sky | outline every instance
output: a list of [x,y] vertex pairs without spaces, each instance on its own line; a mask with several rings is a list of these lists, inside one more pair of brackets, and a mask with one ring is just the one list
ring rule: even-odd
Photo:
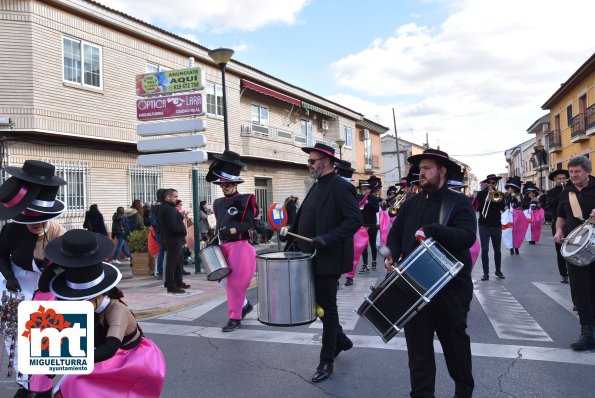
[[227,47],[235,50],[234,59],[363,114],[394,132],[392,109],[396,116],[396,126],[398,137],[421,145],[428,138],[430,147],[438,147],[471,166],[472,172],[482,179],[488,174],[507,172],[504,151],[533,137],[525,131],[546,112],[540,107],[595,51],[593,28],[595,0],[544,1],[540,0],[312,0],[143,0],[98,0],[103,4],[182,36],[208,48]]

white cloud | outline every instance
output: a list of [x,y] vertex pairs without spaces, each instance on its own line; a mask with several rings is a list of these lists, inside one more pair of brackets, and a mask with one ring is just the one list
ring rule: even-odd
[[144,21],[162,26],[166,29],[208,31],[220,33],[236,30],[245,31],[252,31],[269,25],[278,24],[292,25],[298,23],[298,15],[312,0],[244,0],[240,1],[232,0],[220,0],[216,1],[204,0],[187,1],[183,0],[146,0],[142,1],[120,0],[100,0],[99,3],[126,13]]
[[[405,131],[403,138],[412,139],[407,134],[412,128],[417,143],[425,142],[425,131],[429,132],[431,146],[438,144],[450,154],[484,154],[512,147],[531,138],[526,129],[545,112],[539,108],[575,70],[593,54],[592,18],[595,13],[595,1],[567,0],[564,4],[531,0],[466,0],[452,3],[452,13],[438,29],[411,23],[398,27],[392,37],[375,39],[368,47],[334,62],[331,67],[337,85],[366,97],[368,101],[362,103],[353,96],[339,94],[330,98],[367,115],[381,115],[380,123],[392,129],[392,107],[396,110],[398,131]],[[470,164],[478,175],[506,171],[503,154],[460,158]],[[390,105],[375,106],[371,101],[386,103],[389,97]]]

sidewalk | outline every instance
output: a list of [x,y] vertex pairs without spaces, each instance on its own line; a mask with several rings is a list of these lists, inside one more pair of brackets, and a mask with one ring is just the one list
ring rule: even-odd
[[[183,294],[167,294],[162,281],[154,276],[133,276],[129,262],[123,262],[117,265],[123,276],[122,281],[117,285],[124,293],[123,300],[139,319],[177,311],[190,306],[200,304],[225,295],[217,282],[207,280],[203,268],[200,274],[194,274],[194,264],[183,267],[192,274],[184,277],[184,282],[192,286]],[[267,244],[261,244],[254,246],[257,254],[278,250],[277,242],[271,242]],[[252,287],[256,282],[256,276],[252,282]]]

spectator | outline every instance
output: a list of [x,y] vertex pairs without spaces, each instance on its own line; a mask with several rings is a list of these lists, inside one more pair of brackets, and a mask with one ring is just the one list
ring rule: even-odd
[[125,256],[127,260],[130,260],[130,253],[129,253],[126,245],[126,241],[130,232],[129,228],[127,225],[125,212],[124,207],[118,207],[112,218],[112,239],[117,239],[117,245],[113,254],[111,264],[120,264],[120,261],[118,260],[121,250]]
[[183,261],[183,248],[187,231],[183,221],[183,216],[176,209],[176,201],[178,197],[178,192],[174,189],[170,189],[163,190],[163,201],[159,210],[158,220],[162,242],[163,246],[167,252],[165,273],[166,273],[165,283],[168,293],[185,293],[185,289],[191,286],[184,283],[182,279]]
[[83,224],[83,228],[93,232],[101,234],[107,236],[107,231],[105,225],[104,218],[98,209],[98,204],[92,204],[87,212],[86,211],[85,218]]
[[203,241],[208,241],[209,232],[208,215],[212,214],[212,210],[209,209],[207,205],[207,201],[200,201],[199,210],[199,227],[200,239]]
[[162,278],[164,257],[165,253],[165,249],[163,245],[161,240],[158,220],[158,216],[159,210],[163,201],[163,196],[164,188],[159,188],[156,193],[156,201],[152,207],[150,211],[151,225],[153,227],[156,241],[159,245],[159,254],[157,258],[156,271],[155,276],[158,278]]
[[131,207],[126,213],[126,215],[132,223],[132,227],[130,231],[138,230],[142,229],[144,225],[143,220],[143,209],[140,200],[136,199],[132,203]]
[[297,211],[299,206],[298,201],[298,197],[291,195],[285,200],[285,205],[284,205],[286,210],[288,219],[287,220],[287,225],[290,226],[294,224],[296,219]]
[[149,203],[145,203],[143,206],[143,213],[142,211],[143,217],[143,223],[145,227],[150,227],[151,225],[151,206]]

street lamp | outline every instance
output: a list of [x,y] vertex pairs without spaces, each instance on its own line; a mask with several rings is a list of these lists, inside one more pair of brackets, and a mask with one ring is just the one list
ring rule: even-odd
[[341,161],[342,159],[342,148],[345,143],[346,142],[342,139],[340,138],[335,141],[336,144],[339,148],[340,156]]
[[226,65],[230,60],[234,53],[233,49],[221,48],[217,48],[208,52],[210,58],[218,64],[221,70],[222,76],[222,91],[224,126],[224,140],[225,150],[229,150],[229,141],[228,126],[227,115],[226,94],[226,90],[225,75]]

